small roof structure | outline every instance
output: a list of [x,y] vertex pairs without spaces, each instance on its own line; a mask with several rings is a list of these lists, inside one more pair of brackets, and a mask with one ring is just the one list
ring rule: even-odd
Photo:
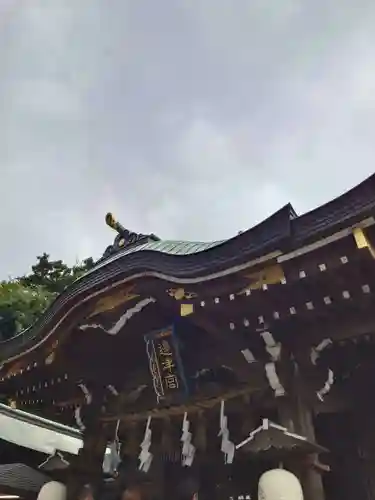
[[79,450],[82,446],[82,433],[77,429],[28,413],[24,411],[11,408],[3,404],[0,404],[0,438],[14,444],[48,455],[54,455],[56,451],[62,452],[71,455],[77,455]]
[[[13,454],[17,460],[24,460],[26,463],[11,463],[0,465],[0,495],[16,495],[23,498],[39,492],[42,486],[56,477],[56,474],[65,474],[72,456],[77,455],[83,443],[81,431],[35,415],[0,404],[0,439],[16,446],[18,452]],[[22,448],[28,449],[35,453],[23,455]],[[106,456],[111,453],[109,447],[106,451]]]
[[44,484],[45,484],[52,480],[46,475],[41,472],[37,471],[26,465],[19,463],[14,464],[0,465],[0,492],[4,494],[18,494],[34,492],[34,493],[38,493]]
[[250,436],[236,446],[236,450],[241,450],[257,458],[262,458],[266,459],[273,458],[282,458],[291,453],[296,454],[301,454],[306,455],[316,453],[327,453],[327,449],[315,443],[310,441],[304,436],[291,432],[285,427],[271,422],[267,419],[263,419],[262,424],[248,435]]

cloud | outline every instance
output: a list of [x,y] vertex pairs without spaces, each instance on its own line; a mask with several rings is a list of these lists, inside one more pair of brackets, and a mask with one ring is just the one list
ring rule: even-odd
[[114,237],[102,221],[107,210],[112,210],[124,224],[134,230],[154,232],[162,237],[198,240],[222,239],[250,227],[290,200],[301,213],[343,192],[373,172],[375,108],[375,72],[373,68],[375,7],[369,0],[351,1],[314,2],[262,0],[235,2],[224,0],[194,2],[97,0],[43,2],[39,0],[18,1],[1,3],[0,40],[0,101],[1,229],[0,274],[3,278],[25,272],[43,250],[70,262],[91,254],[98,256]]

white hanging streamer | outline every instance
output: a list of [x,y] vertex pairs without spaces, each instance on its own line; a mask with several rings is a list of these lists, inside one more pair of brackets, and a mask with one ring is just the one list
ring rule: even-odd
[[182,425],[182,433],[181,437],[182,447],[182,465],[187,467],[191,466],[194,460],[196,448],[192,443],[192,434],[190,431],[190,423],[187,417],[187,413],[185,412]]
[[[76,423],[78,427],[81,431],[85,431],[85,426],[82,420],[81,415],[81,405],[80,405],[75,408],[75,410],[74,414]],[[81,383],[77,385],[82,391],[84,395],[86,405],[87,404],[88,405],[92,403],[92,395],[88,389],[87,386],[82,383]]]
[[261,332],[260,334],[264,341],[267,352],[270,354],[272,361],[278,361],[280,357],[281,351],[281,343],[275,341],[274,337],[273,336],[268,330]]
[[83,423],[81,416],[81,406],[77,406],[74,411],[75,422],[76,422],[78,428],[82,431],[86,430],[85,429],[85,425]]
[[252,352],[247,348],[241,351],[246,361],[250,364],[257,362]]
[[143,471],[143,472],[147,473],[151,465],[153,457],[149,450],[151,443],[152,434],[151,427],[151,417],[149,417],[147,421],[144,438],[141,444],[141,451],[138,458],[140,462],[139,465],[139,470]]
[[82,391],[84,395],[86,404],[88,405],[92,403],[92,395],[88,389],[87,386],[82,383],[78,384],[78,386]]
[[324,396],[329,392],[334,382],[334,374],[332,370],[330,368],[328,371],[328,376],[323,388],[318,391],[317,392],[317,397],[318,397],[320,401],[323,401],[324,400]]
[[224,458],[225,464],[232,464],[234,459],[235,447],[234,443],[229,439],[229,433],[227,417],[225,414],[225,406],[224,401],[221,401],[220,420],[220,430],[219,435],[222,439],[221,450],[224,454]]
[[265,365],[265,369],[267,378],[271,387],[274,391],[276,397],[284,396],[285,394],[285,390],[281,383],[276,371],[276,367],[274,362],[270,362]]
[[316,363],[322,351],[331,344],[332,344],[332,340],[328,338],[327,338],[323,340],[317,345],[317,346],[311,349],[310,357],[312,364],[316,365]]
[[108,385],[107,388],[112,395],[117,397],[118,395],[119,397],[119,394],[116,388],[112,385]]
[[119,440],[118,433],[119,432],[120,420],[118,420],[116,424],[114,440],[109,444],[110,453],[106,453],[104,457],[103,466],[103,471],[107,474],[114,475],[117,473],[119,464],[121,463],[120,453],[121,449],[121,444]]
[[[326,338],[321,341],[316,347],[311,349],[310,358],[313,365],[317,365],[317,361],[321,354],[328,346],[332,344],[332,340],[330,338]],[[329,393],[334,382],[334,375],[333,371],[329,368],[328,371],[328,375],[325,383],[323,387],[316,393],[319,400],[322,401],[324,400],[324,396]]]
[[80,330],[93,329],[99,329],[110,335],[117,335],[120,331],[132,317],[136,314],[140,313],[144,308],[150,304],[157,302],[153,297],[149,297],[139,301],[139,302],[132,307],[126,310],[126,311],[116,322],[111,328],[107,329],[102,325],[98,323],[84,324],[79,327]]

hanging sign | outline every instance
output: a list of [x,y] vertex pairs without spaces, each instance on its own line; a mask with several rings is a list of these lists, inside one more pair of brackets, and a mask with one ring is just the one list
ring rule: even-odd
[[158,402],[164,399],[180,399],[187,394],[187,386],[182,363],[179,352],[178,345],[173,326],[169,326],[160,330],[145,335],[146,349],[153,383]]

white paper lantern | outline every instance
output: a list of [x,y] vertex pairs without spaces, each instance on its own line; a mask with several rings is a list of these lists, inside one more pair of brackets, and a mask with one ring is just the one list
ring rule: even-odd
[[66,487],[61,483],[54,481],[52,481],[45,484],[41,489],[38,495],[38,500],[66,500],[67,494]]
[[258,500],[303,500],[303,491],[299,480],[294,474],[282,469],[274,469],[266,472],[260,477],[258,488]]

